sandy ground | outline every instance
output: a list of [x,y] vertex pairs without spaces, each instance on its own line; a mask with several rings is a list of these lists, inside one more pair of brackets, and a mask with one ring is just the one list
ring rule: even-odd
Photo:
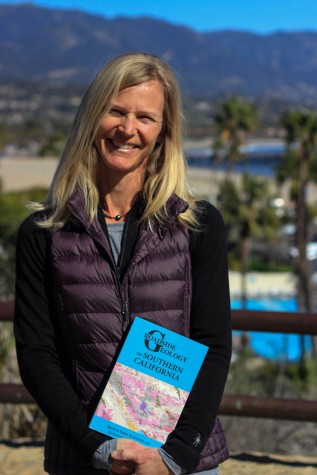
[[[317,475],[317,458],[310,458],[297,456],[293,457],[279,456],[252,452],[254,453],[233,453],[230,459],[221,465],[220,475]],[[28,443],[14,443],[6,444],[2,443],[0,446],[0,475],[45,475],[42,468],[43,448],[42,443],[35,446]]]

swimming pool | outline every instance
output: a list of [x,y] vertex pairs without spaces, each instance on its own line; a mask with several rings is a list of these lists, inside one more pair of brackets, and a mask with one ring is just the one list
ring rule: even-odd
[[[299,359],[300,353],[300,336],[292,334],[273,333],[261,332],[248,332],[251,347],[255,353],[263,357],[276,360],[282,358],[295,361]],[[265,310],[278,311],[297,312],[297,304],[296,299],[292,297],[287,298],[267,297],[269,298],[249,299],[247,303],[247,309],[252,310]],[[231,301],[231,309],[241,309],[241,303],[239,299],[232,298]],[[311,346],[310,337],[305,334],[304,341],[306,350],[309,351]],[[242,333],[234,330],[233,334],[236,335]]]

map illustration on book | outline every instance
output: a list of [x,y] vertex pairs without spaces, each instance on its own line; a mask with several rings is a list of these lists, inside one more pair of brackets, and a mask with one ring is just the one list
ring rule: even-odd
[[175,427],[207,352],[208,347],[204,345],[137,316],[133,322],[89,426],[90,428],[114,438],[128,438],[151,447],[159,447],[164,444],[169,434]]

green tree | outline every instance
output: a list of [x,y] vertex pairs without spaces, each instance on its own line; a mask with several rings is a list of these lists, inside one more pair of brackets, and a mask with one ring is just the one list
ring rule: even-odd
[[306,252],[309,236],[310,218],[311,212],[307,202],[307,193],[308,185],[310,181],[317,178],[317,116],[314,112],[299,110],[290,110],[283,115],[282,124],[285,130],[286,150],[286,154],[279,168],[277,176],[280,181],[291,178],[292,182],[293,197],[295,201],[296,244],[298,251],[298,256],[296,268],[298,279],[298,305],[300,311],[305,311],[312,312],[314,308],[312,297],[311,280],[311,271]]
[[0,153],[10,142],[10,130],[8,124],[4,123],[0,123]]
[[215,135],[214,150],[216,156],[227,163],[228,171],[232,171],[233,166],[242,159],[242,154],[241,147],[244,143],[249,133],[255,129],[257,124],[257,110],[255,105],[247,102],[236,96],[234,96],[221,103],[214,117],[214,133]]
[[[307,110],[288,110],[282,118],[282,122],[285,132],[285,139],[287,148],[285,156],[279,168],[277,176],[280,181],[287,179],[291,179],[292,183],[293,196],[295,204],[296,246],[298,250],[298,255],[296,262],[295,271],[298,279],[297,292],[297,298],[299,311],[314,312],[314,306],[311,279],[311,267],[307,257],[307,246],[309,238],[310,218],[309,208],[307,202],[307,191],[309,182],[314,179],[316,180],[317,172],[317,117],[315,113]],[[305,357],[304,347],[302,344],[302,363]],[[313,351],[316,356],[316,347],[314,339],[313,342]]]
[[[11,299],[14,295],[15,267],[15,259],[16,237],[18,227],[22,220],[29,214],[29,210],[25,206],[28,201],[42,201],[46,198],[47,190],[38,188],[26,191],[4,193],[1,188],[1,181],[0,184],[0,299]],[[13,408],[9,405],[0,405],[0,436],[6,439],[18,436],[29,436],[34,437],[39,435],[39,428],[41,428],[43,434],[44,419],[39,409],[35,407],[31,408],[19,405]],[[1,322],[0,327],[0,380],[8,382],[17,382],[18,378],[18,372],[15,353],[12,323]]]
[[61,156],[65,145],[66,138],[65,138],[64,134],[60,133],[55,133],[45,138],[45,143],[40,149],[38,153],[38,155],[42,157],[49,156],[57,156],[57,157]]
[[14,293],[15,269],[15,256],[16,236],[19,225],[24,218],[30,213],[25,205],[30,201],[42,201],[46,199],[47,194],[47,190],[40,188],[36,188],[26,191],[2,193],[0,183],[0,298],[12,298]]
[[242,307],[245,308],[247,300],[247,291],[246,278],[249,267],[250,245],[252,238],[257,235],[266,227],[266,233],[269,226],[279,228],[279,221],[272,217],[273,209],[269,213],[269,208],[263,214],[263,202],[267,200],[268,196],[267,181],[252,176],[248,174],[243,174],[240,186],[231,179],[224,180],[220,187],[219,198],[219,202],[221,209],[228,231],[229,236],[234,233],[239,246],[241,281],[241,289]]
[[274,203],[274,197],[268,200],[260,207],[258,217],[258,221],[261,228],[261,232],[267,244],[267,252],[266,259],[267,263],[266,268],[276,268],[283,269],[288,268],[288,265],[283,265],[279,264],[277,267],[277,261],[276,247],[278,240],[280,236],[280,232],[282,227],[287,221],[287,214],[283,211],[285,210],[277,209]]

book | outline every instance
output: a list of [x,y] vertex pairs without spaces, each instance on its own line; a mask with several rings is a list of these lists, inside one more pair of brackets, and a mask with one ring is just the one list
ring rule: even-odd
[[162,446],[176,425],[208,350],[207,346],[139,317],[135,317],[90,423],[90,428],[114,438],[128,438],[147,446],[157,448]]

